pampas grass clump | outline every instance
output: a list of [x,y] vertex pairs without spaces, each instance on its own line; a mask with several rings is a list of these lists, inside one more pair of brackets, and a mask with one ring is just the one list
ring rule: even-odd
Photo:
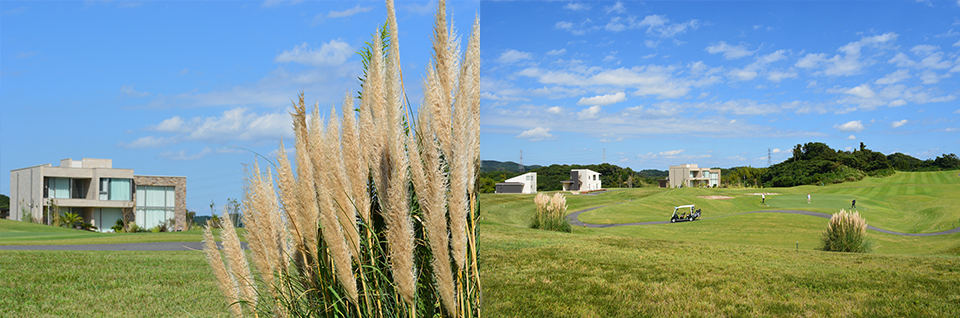
[[857,212],[848,212],[842,210],[838,213],[833,215],[830,220],[827,229],[822,233],[823,251],[853,252],[866,253],[872,249],[872,244],[866,240],[866,234],[867,224],[864,218]]
[[423,87],[425,96],[415,117],[405,100],[401,81],[397,24],[392,0],[387,0],[387,38],[374,37],[358,106],[346,95],[339,115],[334,109],[324,124],[316,104],[309,115],[302,92],[292,108],[295,153],[291,162],[281,141],[275,175],[270,168],[264,174],[256,163],[247,180],[242,208],[248,229],[249,256],[240,247],[239,239],[228,217],[223,217],[223,251],[219,250],[209,227],[205,230],[205,251],[233,316],[332,317],[479,317],[481,296],[477,247],[479,143],[479,20],[475,20],[469,42],[461,60],[460,38],[446,22],[445,1],[439,1],[434,32],[433,61],[427,69]]
[[534,199],[537,208],[533,220],[531,228],[549,230],[564,232],[572,232],[570,224],[566,222],[565,217],[567,207],[565,197],[560,193],[555,193],[552,197],[539,192]]

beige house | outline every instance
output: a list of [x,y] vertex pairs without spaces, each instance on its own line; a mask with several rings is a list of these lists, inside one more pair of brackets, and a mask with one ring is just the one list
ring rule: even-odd
[[696,187],[700,186],[715,187],[719,187],[721,178],[721,169],[700,168],[697,164],[683,164],[676,166],[669,166],[669,175],[668,179],[670,187],[674,188],[679,187]]
[[587,169],[572,169],[570,173],[570,180],[562,181],[563,191],[590,191],[602,189],[601,174],[597,172]]
[[96,226],[100,231],[109,232],[114,224],[126,214],[139,226],[149,229],[172,219],[173,230],[186,230],[185,184],[187,177],[149,176],[134,175],[134,170],[112,168],[112,160],[84,158],[80,160],[62,159],[59,167],[48,164],[12,170],[10,181],[10,219],[23,221],[25,213],[29,213],[33,219],[49,224],[51,219],[51,206],[56,206],[60,213],[72,212],[82,216],[84,222]]

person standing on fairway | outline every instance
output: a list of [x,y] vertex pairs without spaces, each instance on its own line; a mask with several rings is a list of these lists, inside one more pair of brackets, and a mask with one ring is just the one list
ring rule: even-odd
[[852,205],[851,209],[856,209],[856,199],[853,199],[852,201]]
[[765,204],[765,195],[766,194],[762,193],[761,192],[762,204]]
[[808,192],[807,197],[807,204],[810,204],[811,202],[811,196]]

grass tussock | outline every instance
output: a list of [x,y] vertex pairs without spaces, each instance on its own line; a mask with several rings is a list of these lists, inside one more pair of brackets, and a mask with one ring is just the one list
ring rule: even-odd
[[570,224],[566,222],[565,217],[567,209],[566,200],[564,196],[560,193],[555,193],[552,197],[539,192],[534,199],[536,206],[536,212],[533,218],[531,228],[563,232],[572,232]]
[[205,232],[206,254],[233,315],[298,316],[430,317],[476,317],[480,315],[480,281],[477,253],[478,203],[476,181],[479,163],[479,21],[475,21],[466,51],[461,53],[460,37],[447,26],[444,0],[439,2],[436,16],[433,59],[424,82],[424,98],[416,117],[405,100],[401,81],[397,24],[393,2],[388,0],[387,38],[374,37],[359,106],[355,108],[352,97],[346,96],[340,115],[333,109],[325,125],[316,104],[308,117],[303,92],[292,108],[295,154],[291,163],[281,142],[275,176],[269,168],[264,175],[256,164],[246,184],[243,206],[251,257],[243,255],[236,232],[223,231],[224,250],[219,252],[209,229]]
[[823,243],[822,250],[827,251],[868,253],[872,249],[872,245],[866,238],[866,234],[867,224],[864,218],[857,212],[848,212],[841,210],[840,212],[833,215],[828,223],[828,227],[823,233],[821,239]]

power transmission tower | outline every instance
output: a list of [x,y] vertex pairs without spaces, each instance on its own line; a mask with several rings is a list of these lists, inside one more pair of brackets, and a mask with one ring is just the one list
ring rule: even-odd
[[606,163],[605,154],[605,148],[603,148],[603,159],[602,163]]
[[771,150],[772,149],[768,148],[768,167],[771,166],[772,161]]
[[522,150],[521,148],[520,153],[519,172],[523,173],[524,172],[523,157]]

